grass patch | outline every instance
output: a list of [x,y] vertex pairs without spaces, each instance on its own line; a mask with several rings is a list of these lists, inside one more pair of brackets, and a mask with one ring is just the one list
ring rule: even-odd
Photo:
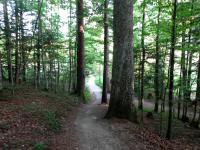
[[39,110],[39,107],[37,103],[33,102],[32,103],[27,105],[23,106],[23,110],[27,112],[33,113]]
[[85,88],[84,95],[84,103],[88,103],[92,100],[92,96],[88,88]]
[[51,111],[47,110],[48,111],[44,111],[43,114],[44,118],[47,123],[49,127],[49,129],[50,129],[56,132],[60,130],[61,128],[60,122],[58,116],[57,118],[57,113],[56,115],[55,111]]
[[143,111],[143,112],[147,113],[150,112],[154,113],[153,110],[154,109],[149,108],[145,108],[144,106]]
[[36,143],[34,147],[35,150],[43,150],[47,149],[47,145],[43,142],[38,142],[40,143]]

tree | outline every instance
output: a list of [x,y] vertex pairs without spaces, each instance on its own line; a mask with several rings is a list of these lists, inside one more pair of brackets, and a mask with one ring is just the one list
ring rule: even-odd
[[68,32],[69,36],[69,52],[68,50],[69,54],[69,78],[68,89],[69,93],[71,91],[72,79],[72,39],[71,35],[72,29],[72,1],[70,0],[69,3],[70,7],[69,5],[70,13],[69,24],[68,29],[69,27],[69,34]]
[[155,72],[155,80],[154,82],[155,86],[154,84],[155,88],[154,86],[155,90],[155,101],[154,112],[158,112],[159,101],[160,95],[159,85],[160,83],[160,69],[159,71],[160,63],[160,44],[159,46],[160,42],[160,17],[161,9],[160,2],[161,4],[160,0],[158,0],[158,8],[157,23],[156,38],[156,57]]
[[82,97],[84,98],[85,81],[85,58],[84,41],[84,22],[83,17],[84,19],[83,6],[83,0],[77,0],[77,94]]
[[146,0],[144,0],[142,4],[143,8],[142,6],[142,31],[141,40],[142,54],[141,69],[141,82],[139,102],[139,108],[141,112],[141,122],[143,122],[143,107],[144,91],[144,80],[145,64],[145,60],[146,52],[144,40],[145,40],[145,17],[146,13],[145,15]]
[[5,48],[7,52],[7,56],[8,70],[8,78],[10,83],[13,84],[13,77],[12,62],[12,55],[11,44],[11,40],[10,42],[11,38],[10,25],[8,16],[7,1],[8,0],[4,0],[3,3],[4,19],[5,31],[4,29],[5,33],[5,37],[6,41],[5,44]]
[[104,3],[104,64],[103,79],[103,84],[102,99],[102,103],[107,103],[107,93],[108,89],[109,75],[109,71],[108,67],[109,68],[108,64],[109,58],[109,53],[108,38],[109,37],[108,32],[108,9],[107,11],[108,7],[108,0],[105,0]]
[[169,71],[169,107],[168,124],[166,138],[169,139],[171,138],[171,134],[172,118],[173,104],[174,84],[174,64],[175,60],[174,56],[175,52],[176,38],[176,21],[177,5],[177,0],[174,0],[173,2],[173,6],[172,23],[171,40],[171,46],[170,57],[169,68],[170,66]]
[[1,56],[1,52],[0,54],[0,92],[3,88],[3,84],[2,73],[2,69]]
[[26,62],[27,64],[26,59],[27,59],[26,55],[27,53],[25,49],[25,40],[24,29],[23,14],[23,3],[24,2],[20,1],[20,17],[19,21],[20,21],[19,27],[20,25],[21,40],[21,48],[20,46],[22,53],[21,51],[22,55],[21,58],[22,56],[22,79],[24,83],[26,80]]
[[198,70],[197,81],[197,85],[196,96],[196,100],[199,105],[198,104],[199,108],[199,115],[198,122],[200,125],[200,52],[199,54],[198,66]]
[[15,42],[15,83],[17,84],[19,81],[19,68],[20,70],[19,65],[20,67],[19,62],[19,9],[18,4],[19,4],[18,0],[16,0],[15,3],[15,27],[16,25],[15,30],[15,39],[16,37]]
[[128,119],[134,121],[136,121],[136,116],[135,107],[133,103],[133,84],[134,86],[133,80],[134,82],[133,73],[133,1],[127,0],[122,1],[120,0],[114,0],[114,20],[113,25],[114,39],[113,62],[112,75],[111,96],[108,111],[106,115],[106,118],[116,117]]
[[38,30],[37,45],[37,54],[36,52],[37,62],[36,77],[36,88],[40,87],[40,78],[41,62],[41,52],[42,46],[41,42],[42,36],[42,20],[41,16],[42,14],[42,10],[43,0],[38,0]]
[[[199,123],[200,119],[200,115],[198,121],[199,122],[195,122],[197,121],[194,119],[196,119],[197,109],[198,104],[200,100],[200,54],[199,52],[199,57],[197,67],[197,84],[196,93],[196,97],[194,103],[195,104],[193,116],[192,120],[190,124],[190,125],[198,128],[198,126],[200,122]],[[197,125],[196,127],[196,123],[197,123]],[[200,114],[200,110],[199,113]]]
[[[191,47],[192,33],[192,22],[193,21],[189,20],[190,22],[189,24],[188,47],[187,55],[186,64],[185,63],[185,56],[184,57],[185,53],[184,51],[183,53],[183,64],[181,65],[184,65],[183,68],[183,96],[184,94],[183,99],[183,106],[182,121],[188,121],[187,113],[188,111],[188,102],[192,99],[190,98],[191,92],[191,83],[192,67],[193,53],[191,49],[188,49]],[[194,2],[194,0],[192,0],[193,1],[189,4],[191,4],[190,8],[191,6],[191,16],[193,16]],[[185,43],[185,38],[184,41]]]

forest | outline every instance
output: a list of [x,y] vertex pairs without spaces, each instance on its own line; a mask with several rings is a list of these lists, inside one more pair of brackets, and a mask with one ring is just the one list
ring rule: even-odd
[[200,0],[195,0],[0,0],[0,149],[5,150],[132,150],[136,149],[149,150],[163,149],[170,150],[196,150],[200,149],[200,12]]

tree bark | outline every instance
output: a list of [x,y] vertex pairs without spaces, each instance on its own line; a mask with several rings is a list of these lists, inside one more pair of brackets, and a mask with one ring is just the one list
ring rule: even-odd
[[170,66],[169,79],[169,107],[168,124],[166,138],[169,139],[171,138],[171,134],[172,120],[173,103],[174,86],[174,65],[175,61],[173,60],[175,60],[174,56],[175,52],[176,38],[176,21],[177,5],[177,0],[174,0],[173,3],[173,7],[172,24],[171,41],[171,46],[170,57],[169,68]]
[[146,51],[144,43],[144,40],[145,36],[144,38],[145,34],[144,36],[145,28],[145,17],[146,13],[145,15],[146,0],[144,0],[142,4],[143,8],[143,12],[142,23],[142,30],[141,41],[142,51],[142,55],[141,70],[141,83],[140,90],[139,105],[139,110],[141,111],[141,115],[140,117],[142,123],[143,121],[143,107],[144,91],[144,79],[145,63],[145,59]]
[[7,4],[7,0],[4,0],[3,3],[4,18],[5,32],[6,43],[5,44],[5,48],[7,52],[7,56],[8,70],[8,78],[10,83],[13,84],[13,75],[12,71],[13,73],[12,68],[12,57],[11,42],[10,40],[11,38],[10,25],[8,15]]
[[[197,110],[198,105],[200,109],[200,104],[199,106],[200,102],[200,52],[199,55],[198,65],[197,68],[198,66],[197,73],[197,85],[196,92],[195,105],[193,117],[192,122],[194,122],[196,118]],[[200,120],[200,115],[199,118],[198,120]]]
[[38,30],[37,45],[37,55],[36,53],[37,61],[37,69],[36,84],[36,88],[40,87],[40,78],[41,62],[41,51],[42,43],[41,45],[42,31],[42,26],[41,13],[42,5],[43,1],[39,0],[38,1]]
[[160,93],[159,95],[160,91],[159,92],[160,84],[160,73],[159,71],[160,67],[159,69],[160,65],[160,45],[159,47],[160,39],[160,13],[161,11],[160,0],[159,0],[158,5],[158,9],[157,24],[156,42],[156,57],[155,72],[155,79],[154,83],[155,89],[155,101],[154,112],[156,112],[157,114],[159,105]]
[[197,87],[196,96],[196,100],[198,104],[199,110],[199,116],[198,121],[200,125],[200,52],[199,54],[198,66],[198,70],[197,81]]
[[20,70],[19,63],[19,6],[18,8],[19,3],[18,0],[16,0],[15,3],[15,27],[16,25],[15,30],[15,83],[18,84],[19,82],[19,68]]
[[77,94],[83,98],[84,98],[85,81],[85,57],[84,40],[84,24],[83,17],[84,19],[83,6],[83,0],[77,0]]
[[109,37],[108,30],[108,0],[105,0],[104,3],[104,63],[103,78],[103,86],[102,97],[102,101],[100,102],[105,103],[107,103],[107,95],[108,89],[109,75],[109,71],[108,73],[109,69],[107,68],[109,68],[108,64],[109,58],[109,52],[108,37]]
[[111,96],[108,111],[105,117],[107,118],[116,117],[121,118],[128,119],[132,121],[136,121],[136,109],[133,103],[133,90],[134,83],[133,64],[133,1],[127,0],[114,0],[114,25],[113,23],[114,41],[113,62],[112,75]]
[[72,38],[71,34],[72,30],[71,31],[72,25],[72,1],[71,0],[69,1],[70,5],[69,3],[70,7],[69,5],[70,11],[70,15],[69,24],[68,29],[69,27],[69,34],[68,32],[69,36],[69,48],[68,53],[69,51],[69,72],[68,87],[68,92],[71,92],[72,78],[72,62],[73,64],[72,60],[73,62],[72,56],[73,58],[72,51]]
[[[182,48],[181,59],[181,63],[180,78],[180,82],[179,93],[178,108],[178,117],[180,120],[180,114],[181,108],[180,110],[181,106],[181,102],[182,102],[184,107],[184,96],[185,98],[184,94],[186,83],[186,75],[185,60],[185,29],[182,33]],[[182,25],[184,26],[185,24],[183,21]]]
[[2,73],[2,69],[1,56],[1,52],[0,55],[0,90],[1,92],[3,88],[3,84]]
[[20,9],[21,7],[20,14],[20,25],[21,39],[21,46],[20,46],[22,54],[22,79],[24,83],[26,80],[26,60],[27,62],[26,58],[27,60],[26,56],[26,52],[25,48],[24,44],[25,46],[25,42],[24,39],[25,41],[24,31],[23,14],[22,7],[23,9],[23,4],[20,0]]

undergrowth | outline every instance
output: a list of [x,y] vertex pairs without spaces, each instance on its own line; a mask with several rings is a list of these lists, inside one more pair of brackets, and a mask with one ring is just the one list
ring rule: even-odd
[[92,96],[88,88],[85,88],[84,93],[84,103],[88,103],[92,100]]
[[47,146],[44,142],[38,142],[40,143],[36,143],[34,147],[35,150],[44,150],[48,147]]
[[46,111],[44,111],[43,114],[45,122],[48,124],[49,128],[50,129],[54,131],[59,131],[61,128],[60,121],[56,113],[56,112],[48,110]]

